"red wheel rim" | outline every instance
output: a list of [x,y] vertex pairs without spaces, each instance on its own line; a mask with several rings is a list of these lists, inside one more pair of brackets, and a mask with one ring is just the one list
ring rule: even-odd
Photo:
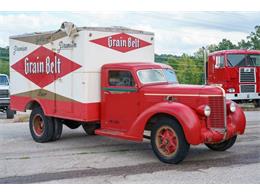
[[38,137],[42,136],[42,135],[44,131],[44,122],[42,117],[40,117],[42,116],[38,114],[34,116],[33,121],[33,128],[34,132]]
[[175,155],[176,152],[179,144],[178,141],[177,136],[173,128],[169,126],[163,126],[157,131],[156,136],[156,144],[157,148],[162,155],[169,157]]

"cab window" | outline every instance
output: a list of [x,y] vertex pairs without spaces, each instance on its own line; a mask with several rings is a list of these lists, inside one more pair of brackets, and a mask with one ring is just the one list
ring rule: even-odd
[[111,86],[119,86],[134,87],[135,85],[134,79],[131,73],[132,72],[127,71],[117,70],[111,70],[111,72],[110,70],[108,74],[109,84]]
[[229,54],[227,57],[228,66],[232,67],[239,66],[246,66],[246,55],[244,54]]
[[224,56],[222,55],[220,56],[216,56],[216,59],[215,68],[223,68],[224,66]]
[[0,75],[0,85],[9,85],[8,79],[7,76],[3,75]]

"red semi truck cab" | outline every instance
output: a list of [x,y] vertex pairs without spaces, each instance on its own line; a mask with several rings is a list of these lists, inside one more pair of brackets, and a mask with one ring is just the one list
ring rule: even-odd
[[63,24],[69,26],[68,30],[63,30],[44,33],[29,34],[11,37],[10,42],[11,103],[11,109],[21,111],[32,110],[30,115],[29,126],[32,137],[37,142],[46,142],[58,140],[61,136],[63,124],[73,129],[81,125],[88,135],[101,135],[140,142],[145,138],[149,138],[155,155],[164,163],[179,163],[185,158],[191,145],[205,144],[209,148],[216,151],[226,150],[234,144],[238,135],[243,134],[245,129],[245,116],[243,112],[234,102],[227,100],[225,91],[220,87],[216,86],[182,85],[178,83],[174,70],[168,65],[154,63],[153,38],[153,33],[123,28],[95,28],[91,27],[75,28],[70,24]]
[[256,107],[260,107],[260,51],[256,50],[224,50],[211,53],[208,57],[207,72],[207,80],[208,84],[215,84],[221,86],[225,90],[227,99],[229,99],[238,102],[245,102],[252,101],[255,103]]

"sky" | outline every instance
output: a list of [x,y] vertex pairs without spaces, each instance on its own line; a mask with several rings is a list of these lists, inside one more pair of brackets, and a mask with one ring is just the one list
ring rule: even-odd
[[155,52],[158,54],[168,54],[179,55],[186,53],[191,55],[201,47],[211,44],[216,44],[224,38],[228,39],[235,43],[246,38],[256,25],[260,25],[260,12],[149,12],[145,11],[141,12],[97,12],[89,12],[0,12],[0,47],[8,46],[8,37],[14,35],[59,29],[62,22],[66,21],[73,22],[77,27],[86,26],[102,26],[106,27],[113,26],[121,26],[141,30],[150,31],[155,33]]

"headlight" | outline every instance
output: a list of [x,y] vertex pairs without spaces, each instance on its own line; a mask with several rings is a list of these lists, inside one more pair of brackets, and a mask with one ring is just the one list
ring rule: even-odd
[[207,104],[204,108],[204,115],[208,117],[209,117],[211,113],[211,109]]
[[231,112],[235,112],[236,110],[236,104],[233,102],[231,102],[230,105],[230,110]]
[[235,89],[234,88],[230,88],[226,90],[230,93],[234,93],[235,91]]

